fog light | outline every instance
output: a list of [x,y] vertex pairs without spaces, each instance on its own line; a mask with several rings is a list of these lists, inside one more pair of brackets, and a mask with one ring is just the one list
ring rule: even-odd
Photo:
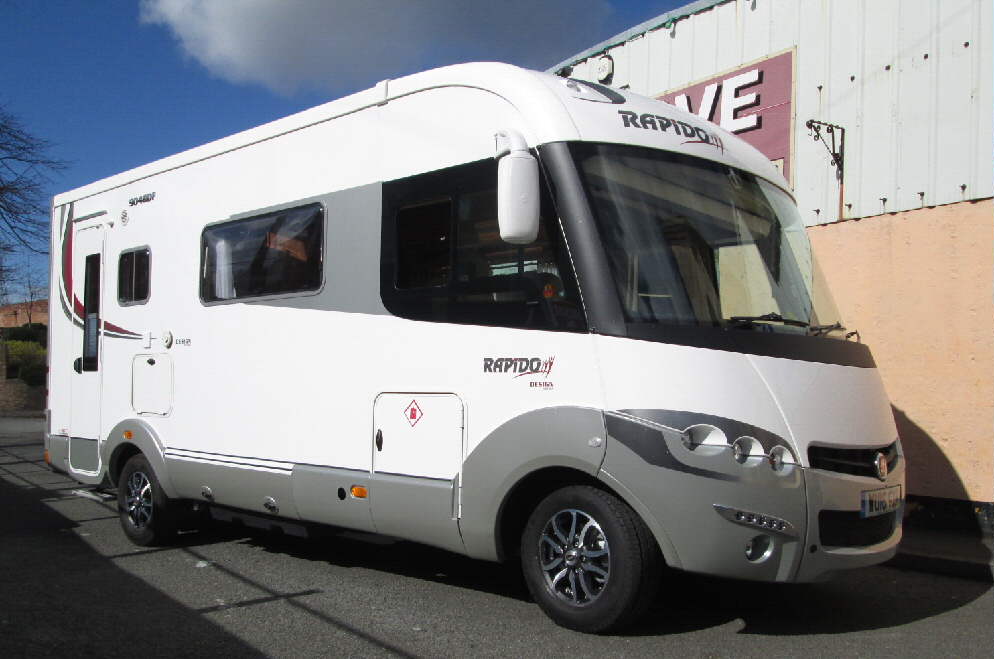
[[772,538],[766,535],[758,535],[747,542],[745,549],[745,555],[748,561],[756,563],[765,560],[772,552],[773,545]]

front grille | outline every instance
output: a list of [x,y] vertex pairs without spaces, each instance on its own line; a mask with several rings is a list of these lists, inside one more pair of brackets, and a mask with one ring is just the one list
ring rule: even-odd
[[812,468],[860,476],[876,477],[875,462],[877,452],[883,452],[887,460],[889,471],[893,471],[898,461],[897,441],[888,446],[880,448],[847,449],[818,446],[810,446],[808,450],[809,462]]
[[861,518],[859,512],[823,510],[819,514],[819,532],[822,545],[833,547],[864,547],[880,543],[888,539],[894,533],[896,512],[892,512],[869,518]]

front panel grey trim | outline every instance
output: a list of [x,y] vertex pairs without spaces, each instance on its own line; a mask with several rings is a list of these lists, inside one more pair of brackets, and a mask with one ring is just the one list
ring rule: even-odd
[[697,412],[660,409],[623,409],[621,413],[642,419],[680,431],[695,425],[709,425],[719,428],[724,434],[729,444],[739,437],[751,437],[758,440],[767,454],[775,446],[781,445],[790,448],[790,444],[781,436],[768,430],[731,418]]
[[637,419],[623,417],[613,413],[606,413],[606,425],[609,438],[621,442],[649,464],[655,466],[713,479],[734,481],[740,479],[741,473],[732,468],[725,472],[690,464],[693,456],[685,455],[682,460],[675,457],[671,446],[683,446],[683,432],[666,428]]

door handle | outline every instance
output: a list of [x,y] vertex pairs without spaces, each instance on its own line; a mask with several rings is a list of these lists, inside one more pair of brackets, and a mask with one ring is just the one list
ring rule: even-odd
[[78,374],[82,374],[82,359],[83,358],[79,357],[74,360],[73,367],[74,371]]
[[375,444],[378,451],[382,451],[383,439],[382,430],[378,429],[375,436]]

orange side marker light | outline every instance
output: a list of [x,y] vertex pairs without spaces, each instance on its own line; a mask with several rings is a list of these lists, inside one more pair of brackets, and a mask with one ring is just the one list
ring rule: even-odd
[[354,498],[363,499],[368,498],[368,490],[366,487],[355,485],[350,488],[351,494]]
[[125,440],[131,440],[133,437],[133,432],[130,430],[127,430],[123,431],[123,436]]

